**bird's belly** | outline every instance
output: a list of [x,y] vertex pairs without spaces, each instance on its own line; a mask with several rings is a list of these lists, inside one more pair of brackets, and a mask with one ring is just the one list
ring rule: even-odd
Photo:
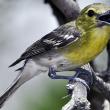
[[69,58],[67,59],[71,61],[71,63],[73,63],[77,65],[77,66],[81,66],[85,64],[90,62],[90,61],[95,59],[96,56],[102,52],[104,48],[98,49],[97,48],[99,47],[95,46],[97,47],[94,46],[91,50],[91,47],[81,48],[76,50],[76,48],[73,52],[69,52],[71,53],[65,55],[65,57]]
[[76,65],[68,61],[65,57],[60,54],[56,52],[57,53],[53,52],[51,53],[49,53],[41,56],[41,54],[38,58],[38,56],[34,58],[34,60],[37,64],[43,66],[41,67],[45,67],[49,68],[50,66],[54,66],[57,72],[58,71],[66,71],[73,70],[76,66]]
[[[109,35],[106,33],[102,31],[101,33],[100,31],[102,30],[95,30],[97,31],[93,31],[93,34],[89,34],[92,36],[88,39],[90,40],[88,40],[81,44],[82,43],[78,43],[76,47],[73,46],[75,45],[71,45],[68,47],[66,52],[64,52],[65,56],[66,57],[73,63],[77,64],[78,65],[83,65],[91,61],[92,59],[93,61],[96,57],[97,56],[103,51],[106,46],[106,45],[108,41]],[[98,34],[100,33],[100,35]]]

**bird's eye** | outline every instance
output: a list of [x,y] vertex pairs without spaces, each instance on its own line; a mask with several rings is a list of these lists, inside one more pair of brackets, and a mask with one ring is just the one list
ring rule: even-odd
[[89,10],[87,14],[88,14],[89,17],[91,17],[95,15],[95,12],[93,10]]

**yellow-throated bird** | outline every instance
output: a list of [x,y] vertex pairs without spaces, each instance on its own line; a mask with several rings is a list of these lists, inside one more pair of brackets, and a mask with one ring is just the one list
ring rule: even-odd
[[[76,20],[63,25],[54,30],[50,33],[40,39],[33,44],[22,54],[20,58],[13,63],[10,67],[15,65],[21,61],[25,59],[25,63],[23,67],[19,69],[19,74],[12,84],[0,98],[0,105],[2,108],[2,106],[6,100],[7,99],[23,84],[30,79],[38,74],[48,72],[48,68],[52,66],[57,71],[65,71],[72,70],[85,64],[94,59],[97,55],[101,53],[105,47],[107,43],[110,38],[110,7],[106,6],[105,4],[97,3],[88,6],[82,10],[79,16]],[[53,75],[51,72],[49,75],[51,78]]]

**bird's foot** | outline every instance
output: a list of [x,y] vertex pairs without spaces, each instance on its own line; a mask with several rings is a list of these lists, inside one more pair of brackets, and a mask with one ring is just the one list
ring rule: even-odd
[[92,74],[88,71],[84,69],[80,68],[74,69],[75,73],[76,71],[75,75],[71,76],[69,76],[57,75],[55,70],[54,67],[50,67],[49,70],[48,76],[52,79],[65,79],[69,81],[67,87],[67,88],[70,92],[73,88],[73,83],[75,82],[79,82],[83,84],[83,85],[87,87],[88,90],[90,90],[89,86],[93,84],[93,78]]
[[76,74],[72,77],[71,78],[66,86],[67,90],[68,90],[68,94],[72,94],[72,92],[74,88],[74,83],[77,82],[81,83],[82,84],[89,90],[90,90],[90,87],[93,83],[93,78],[92,74],[88,71],[84,69],[80,68],[78,68],[73,71],[76,71]]

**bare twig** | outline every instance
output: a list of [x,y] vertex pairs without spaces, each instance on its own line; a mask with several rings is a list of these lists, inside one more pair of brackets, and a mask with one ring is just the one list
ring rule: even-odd
[[107,69],[107,73],[108,71],[110,76],[110,40],[107,45],[108,58],[108,64],[107,67],[108,65]]
[[51,0],[54,5],[64,14],[67,19],[67,20],[71,21],[69,20],[75,20],[78,16],[80,12],[80,10],[79,6],[77,2],[77,0]]
[[81,83],[79,82],[77,82],[73,84],[73,90],[72,94],[71,99],[63,108],[62,106],[62,110],[90,110],[90,104],[88,100],[87,99],[87,90],[85,86]]
[[55,16],[55,18],[56,16],[60,25],[61,25],[69,21],[74,20],[77,18],[80,12],[80,10],[79,6],[77,2],[77,0],[45,0],[45,3],[49,3],[52,8],[53,12]]
[[94,82],[94,89],[103,95],[103,97],[110,101],[110,83],[107,83],[102,80],[104,79],[101,79],[101,78],[97,76]]

